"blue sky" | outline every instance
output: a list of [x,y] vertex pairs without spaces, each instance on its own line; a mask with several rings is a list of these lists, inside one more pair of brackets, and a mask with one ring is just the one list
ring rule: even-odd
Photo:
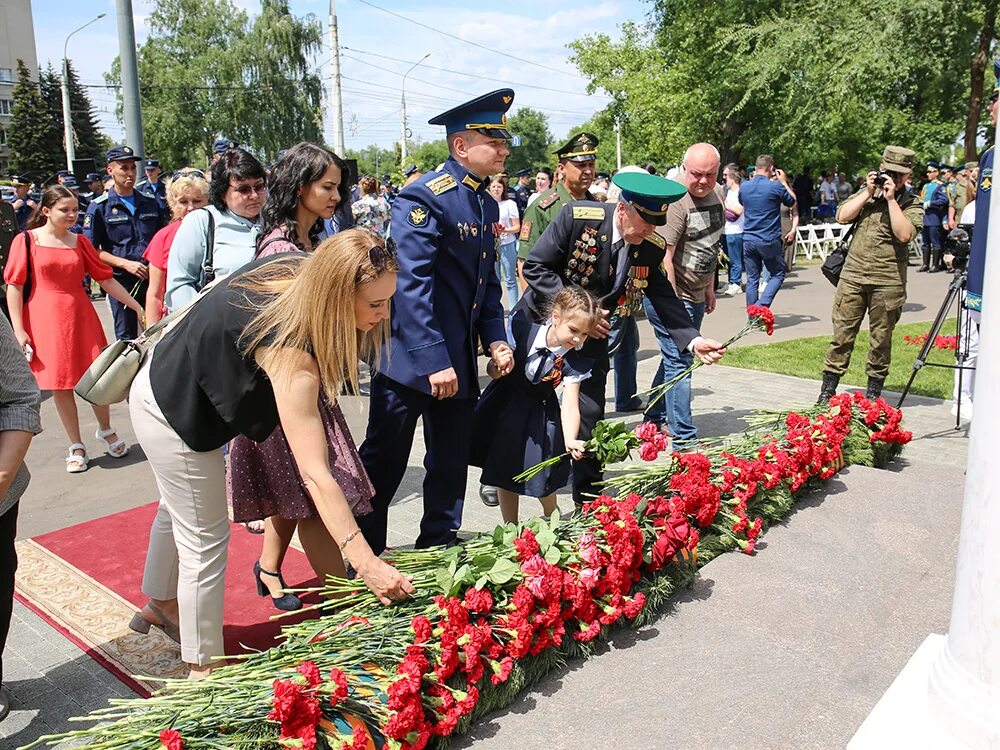
[[[470,0],[464,4],[434,0],[427,2],[370,0],[375,5],[436,29],[450,37],[403,20],[358,0],[336,0],[342,62],[345,138],[348,148],[359,148],[374,142],[387,147],[399,138],[401,74],[427,53],[430,57],[406,77],[407,116],[414,140],[429,140],[443,135],[440,129],[426,124],[427,119],[465,99],[507,84],[516,91],[515,105],[530,106],[547,113],[554,136],[558,139],[607,103],[606,97],[586,95],[586,83],[567,59],[567,43],[589,32],[603,32],[617,37],[622,21],[644,19],[649,7],[643,0],[546,0],[512,0],[496,5]],[[42,68],[50,59],[57,67],[67,34],[102,11],[108,15],[72,37],[68,52],[85,84],[104,84],[103,76],[118,52],[115,0],[32,0],[37,51]],[[89,90],[99,113],[101,127],[115,140],[122,138],[122,126],[116,121],[114,91],[93,87]],[[329,0],[290,0],[295,15],[315,14],[326,31]],[[146,20],[155,6],[155,0],[133,0],[137,40],[147,37]],[[321,74],[329,74],[329,52],[326,46],[316,62]],[[234,4],[254,14],[259,7],[259,0],[234,0]],[[463,37],[508,54],[502,56],[467,44],[453,37]]]

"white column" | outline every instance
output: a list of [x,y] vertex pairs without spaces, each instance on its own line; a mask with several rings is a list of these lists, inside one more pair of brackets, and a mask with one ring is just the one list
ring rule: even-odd
[[921,748],[977,748],[1000,749],[1000,482],[995,475],[1000,449],[1000,308],[1000,196],[991,197],[980,340],[980,353],[977,365],[974,418],[970,430],[969,451],[952,613],[947,638],[931,634],[912,658],[851,741],[850,750],[896,747]]
[[930,675],[930,707],[934,716],[957,737],[974,747],[1000,748],[1000,485],[995,474],[1000,451],[1000,332],[1000,197],[993,195],[990,201],[988,247],[984,277],[984,301],[980,331],[980,355],[977,363],[974,418],[970,429],[969,452],[953,605],[947,641],[934,663]]

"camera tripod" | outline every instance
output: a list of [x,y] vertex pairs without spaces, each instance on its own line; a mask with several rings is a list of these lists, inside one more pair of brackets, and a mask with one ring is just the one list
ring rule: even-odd
[[[916,358],[908,381],[899,398],[896,408],[901,408],[920,370],[926,366],[941,367],[958,370],[957,406],[955,428],[960,430],[963,374],[965,370],[974,370],[975,366],[968,366],[964,364],[968,356],[968,341],[963,338],[963,321],[965,314],[963,307],[964,293],[967,286],[967,272],[964,270],[955,274],[949,285],[943,302],[939,309],[925,340]],[[943,325],[953,305],[956,311],[956,364],[929,362],[927,360]]]

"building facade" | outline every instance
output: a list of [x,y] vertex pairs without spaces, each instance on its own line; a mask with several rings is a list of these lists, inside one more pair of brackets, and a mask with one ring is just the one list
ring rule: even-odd
[[7,143],[13,105],[13,93],[17,80],[17,60],[22,59],[30,71],[33,80],[38,80],[38,66],[31,5],[31,0],[0,0],[0,174],[8,175],[9,149]]

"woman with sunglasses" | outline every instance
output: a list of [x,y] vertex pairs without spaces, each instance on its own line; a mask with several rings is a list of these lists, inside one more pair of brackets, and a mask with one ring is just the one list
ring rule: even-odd
[[[234,520],[245,525],[264,519],[262,552],[253,570],[259,595],[270,596],[276,608],[292,612],[302,607],[299,598],[283,591],[281,565],[296,529],[312,568],[322,580],[328,575],[345,575],[342,559],[304,484],[284,432],[280,426],[261,444],[241,435],[231,442],[226,484]],[[303,142],[292,147],[273,169],[269,194],[261,213],[262,221],[258,258],[293,252],[312,252],[324,223],[347,198],[348,167],[339,156],[320,146]],[[320,396],[319,411],[328,444],[330,469],[354,514],[368,513],[374,491],[360,460],[339,404]]]
[[[189,301],[213,278],[222,278],[251,261],[255,254],[259,229],[258,219],[267,194],[265,169],[251,153],[239,148],[227,150],[212,167],[208,206],[185,216],[174,238],[167,264],[167,277],[164,301],[168,310],[178,309]],[[211,269],[206,269],[210,243],[212,248]]]
[[375,556],[360,532],[344,490],[331,471],[329,440],[319,406],[321,397],[334,404],[344,386],[358,388],[358,361],[377,358],[388,335],[390,299],[396,289],[396,258],[369,231],[349,230],[326,240],[311,253],[287,253],[257,260],[216,285],[158,342],[131,386],[129,406],[136,434],[154,472],[162,500],[151,530],[142,590],[150,601],[133,617],[131,628],[146,633],[153,624],[180,642],[182,659],[191,666],[191,678],[204,677],[224,652],[222,625],[225,572],[229,533],[224,462],[220,447],[239,435],[263,442],[280,424],[299,477],[334,545],[332,554],[350,562],[360,578],[384,605],[405,598],[415,590],[410,579]]
[[201,171],[191,169],[175,173],[167,187],[166,198],[172,217],[171,223],[157,232],[148,245],[143,256],[149,263],[148,289],[145,304],[147,326],[158,322],[165,313],[164,297],[165,293],[167,263],[171,247],[184,217],[190,213],[208,204],[209,185]]

